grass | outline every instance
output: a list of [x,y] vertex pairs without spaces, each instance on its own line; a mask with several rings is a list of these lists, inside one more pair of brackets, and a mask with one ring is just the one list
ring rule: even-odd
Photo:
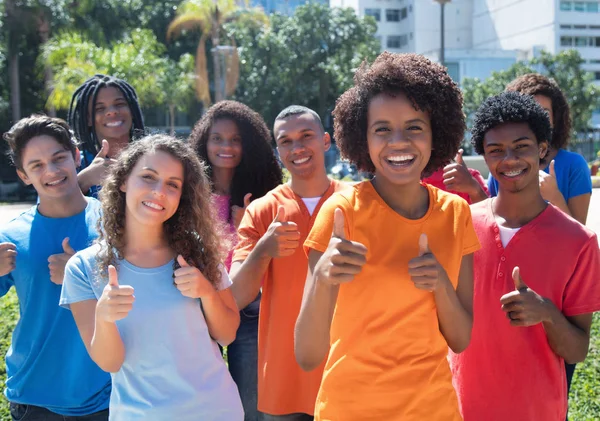
[[[569,418],[573,421],[595,421],[600,419],[600,313],[595,313],[591,336],[590,349],[586,362],[577,366],[569,402]],[[13,288],[7,295],[0,299],[0,389],[4,391],[5,371],[4,358],[10,342],[11,336],[18,314],[18,302]],[[2,396],[0,400],[0,420],[10,420],[7,400]]]

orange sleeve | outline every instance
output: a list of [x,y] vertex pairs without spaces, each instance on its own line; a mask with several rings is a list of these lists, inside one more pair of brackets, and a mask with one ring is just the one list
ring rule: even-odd
[[315,222],[307,238],[304,243],[304,251],[307,256],[311,248],[323,253],[327,248],[332,234],[335,209],[339,207],[342,211],[344,215],[345,232],[348,239],[351,239],[350,229],[352,216],[351,207],[347,199],[339,193],[334,193],[322,206],[315,220]]
[[256,245],[266,230],[262,226],[260,219],[256,213],[256,207],[250,206],[245,212],[239,227],[238,230],[238,242],[232,257],[232,262],[245,260]]
[[464,225],[463,247],[462,254],[465,255],[471,254],[480,249],[480,244],[473,225],[471,213],[470,208],[466,203],[461,203],[461,206],[464,206],[464,210],[460,214],[464,216],[463,227]]

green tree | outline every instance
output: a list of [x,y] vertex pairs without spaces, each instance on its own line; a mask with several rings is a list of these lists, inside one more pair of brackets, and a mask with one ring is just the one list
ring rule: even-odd
[[583,131],[589,128],[592,112],[600,107],[600,89],[593,84],[591,73],[584,71],[581,66],[584,61],[576,50],[567,50],[554,55],[543,51],[540,56],[526,62],[518,62],[505,71],[495,72],[485,80],[466,78],[462,84],[464,99],[464,109],[470,124],[473,114],[487,97],[501,93],[509,82],[517,77],[527,73],[538,72],[555,79],[565,94],[569,103],[573,124],[573,130],[578,131]]
[[190,54],[185,54],[180,57],[179,62],[169,59],[165,59],[164,71],[160,76],[160,89],[164,92],[165,102],[169,110],[169,120],[171,135],[175,134],[175,111],[186,111],[192,104],[194,100],[194,88],[196,76],[194,72],[194,57]]
[[293,16],[272,15],[269,27],[263,27],[252,22],[234,22],[224,26],[228,35],[235,38],[240,51],[240,81],[235,95],[236,99],[247,104],[258,112],[271,124],[279,111],[285,107],[295,103],[313,108],[322,116],[326,116],[333,108],[338,97],[352,85],[354,71],[364,59],[371,61],[379,54],[380,43],[375,37],[376,23],[371,17],[361,18],[351,9],[330,8],[323,5],[310,4],[297,8]]

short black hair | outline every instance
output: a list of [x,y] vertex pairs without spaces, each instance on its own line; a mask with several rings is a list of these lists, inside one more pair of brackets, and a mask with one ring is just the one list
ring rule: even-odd
[[68,124],[63,119],[49,117],[45,115],[35,114],[20,120],[7,132],[3,136],[4,140],[8,143],[9,147],[8,155],[11,161],[16,168],[23,171],[23,164],[22,159],[23,151],[32,138],[45,135],[54,138],[59,144],[72,153],[75,159],[77,152],[77,142]]
[[371,100],[379,94],[396,95],[402,92],[413,104],[414,108],[427,112],[430,117],[432,132],[432,150],[430,159],[422,174],[428,175],[450,162],[456,154],[463,140],[466,127],[464,114],[462,110],[462,94],[456,83],[452,80],[443,66],[433,62],[421,55],[413,54],[401,54],[384,52],[369,66],[365,60],[354,76],[355,85],[344,93],[337,101],[333,112],[334,122],[334,137],[342,155],[357,166],[359,170],[372,173],[376,170],[370,157],[367,141],[368,110]]
[[483,156],[484,152],[483,143],[485,135],[488,131],[500,125],[507,123],[527,123],[534,134],[538,143],[551,141],[552,132],[548,115],[546,111],[534,100],[532,96],[517,92],[509,91],[490,97],[483,103],[475,114],[471,141],[477,153]]
[[124,80],[111,76],[100,74],[96,74],[83,83],[73,94],[68,115],[68,122],[73,128],[76,137],[81,143],[82,149],[90,153],[94,154],[98,153],[101,147],[101,139],[97,138],[94,121],[90,124],[88,120],[88,104],[91,102],[93,108],[96,102],[99,91],[106,87],[114,87],[121,91],[125,98],[131,111],[132,119],[132,132],[130,136],[130,140],[136,137],[141,137],[144,133],[144,124],[143,117],[136,92],[132,86]]
[[292,105],[287,107],[279,113],[275,119],[275,122],[279,120],[283,120],[289,117],[304,114],[308,114],[312,115],[315,120],[319,125],[320,129],[325,132],[324,126],[320,117],[315,111],[307,107],[298,105]]
[[535,73],[529,73],[521,76],[509,83],[506,88],[507,91],[514,91],[533,96],[538,95],[542,95],[547,97],[551,100],[553,117],[552,140],[548,140],[549,146],[556,150],[566,148],[569,142],[572,122],[571,118],[569,105],[564,94],[554,79]]

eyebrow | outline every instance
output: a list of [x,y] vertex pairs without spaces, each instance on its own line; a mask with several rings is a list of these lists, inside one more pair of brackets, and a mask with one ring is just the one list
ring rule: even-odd
[[[115,102],[121,100],[126,101],[126,99],[123,95],[117,97],[112,101]],[[105,104],[104,102],[97,99],[95,106],[99,105],[103,105]]]
[[[532,139],[528,136],[522,136],[512,141],[512,143],[516,143],[522,140],[530,140]],[[489,143],[485,146],[488,147],[495,146],[499,146],[502,144],[498,143]]]
[[[427,122],[419,118],[415,118],[417,119],[412,119],[405,122],[405,124],[421,123],[425,125],[429,125]],[[379,121],[375,121],[370,127],[372,127],[378,124],[385,124],[390,122],[387,120],[377,120]]]
[[[52,157],[56,157],[55,156],[60,154],[70,152],[67,150],[58,150],[52,154]],[[28,166],[36,163],[41,162],[41,159],[36,159],[29,161],[26,165]]]
[[[315,129],[307,128],[306,128],[299,130],[299,132],[300,134],[308,132],[315,132]],[[283,134],[278,136],[276,140],[279,140],[288,136],[287,133],[285,133]]]
[[[160,174],[157,171],[150,167],[144,167],[141,169],[146,170],[152,172],[158,175]],[[176,180],[183,182],[183,180],[181,178],[177,177],[169,177],[169,179]]]

